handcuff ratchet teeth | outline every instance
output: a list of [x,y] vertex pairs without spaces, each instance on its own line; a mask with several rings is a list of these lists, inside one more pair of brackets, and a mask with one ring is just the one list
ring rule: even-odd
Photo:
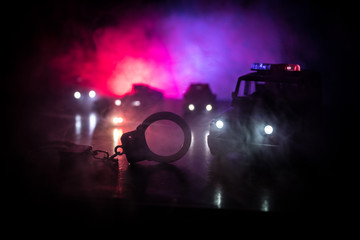
[[[191,131],[188,125],[184,119],[176,114],[171,112],[159,112],[151,115],[142,122],[134,131],[128,132],[123,134],[121,138],[122,145],[119,145],[114,148],[115,153],[112,157],[125,154],[127,159],[129,163],[133,163],[141,161],[146,160],[169,163],[178,160],[186,154],[191,144]],[[160,120],[167,120],[171,121],[175,123],[182,129],[184,136],[184,142],[179,151],[171,155],[165,156],[159,155],[151,151],[146,141],[145,136],[145,132],[148,127],[153,123]]]

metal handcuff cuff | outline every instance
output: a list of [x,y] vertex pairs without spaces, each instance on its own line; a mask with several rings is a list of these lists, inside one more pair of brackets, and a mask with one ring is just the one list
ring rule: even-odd
[[[184,119],[176,114],[171,112],[159,112],[151,115],[142,122],[134,131],[128,132],[123,134],[121,138],[122,145],[115,146],[114,152],[116,153],[109,158],[112,160],[117,156],[125,154],[128,162],[133,163],[145,160],[155,161],[164,163],[168,163],[173,162],[178,160],[186,154],[190,146],[191,142],[191,131],[188,125]],[[184,134],[184,142],[179,151],[173,154],[166,156],[159,155],[151,151],[146,141],[145,136],[145,132],[148,127],[153,123],[160,120],[168,120],[173,122],[177,124],[182,130]]]

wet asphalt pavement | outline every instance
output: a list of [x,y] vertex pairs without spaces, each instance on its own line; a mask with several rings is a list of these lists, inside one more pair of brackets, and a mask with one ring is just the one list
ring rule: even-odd
[[[315,214],[320,217],[324,213],[329,213],[329,208],[337,209],[333,194],[333,182],[330,177],[331,173],[326,163],[326,157],[323,153],[324,146],[319,142],[319,150],[310,156],[292,155],[288,158],[246,158],[238,154],[229,154],[222,156],[212,156],[207,145],[207,140],[209,122],[217,113],[202,115],[186,119],[192,131],[192,143],[186,155],[177,161],[167,164],[150,161],[144,161],[129,165],[125,155],[118,156],[118,166],[108,162],[96,161],[90,154],[79,156],[58,154],[59,149],[70,148],[76,151],[83,151],[88,145],[94,150],[103,150],[112,154],[115,146],[120,145],[120,138],[123,133],[135,130],[142,120],[130,120],[119,126],[114,126],[108,119],[91,112],[75,113],[58,113],[52,109],[43,108],[30,116],[25,127],[17,129],[19,136],[24,132],[25,139],[15,139],[28,143],[23,149],[27,157],[22,162],[19,184],[17,192],[27,215],[43,213],[46,218],[58,217],[67,219],[75,224],[79,221],[94,225],[93,219],[103,219],[107,218],[138,222],[139,218],[147,221],[151,216],[158,215],[163,219],[181,219],[185,217],[188,221],[208,220],[212,217],[239,217],[245,219],[277,213]],[[180,129],[168,122],[152,125],[146,136],[150,149],[157,153],[166,155],[178,149],[172,145],[181,145],[183,138]],[[162,110],[172,111],[182,116],[181,101],[166,100]],[[218,113],[227,108],[230,102],[219,103]],[[65,159],[72,159],[67,164]],[[97,163],[89,165],[89,161]],[[30,137],[34,141],[27,141]]]

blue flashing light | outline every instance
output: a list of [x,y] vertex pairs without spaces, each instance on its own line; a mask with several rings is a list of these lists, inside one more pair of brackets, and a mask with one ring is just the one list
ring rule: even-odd
[[260,63],[253,63],[251,67],[251,70],[262,71],[266,70],[277,71],[301,71],[301,68],[299,64],[278,64]]
[[253,63],[251,67],[251,70],[270,70],[271,68],[271,64],[265,63]]

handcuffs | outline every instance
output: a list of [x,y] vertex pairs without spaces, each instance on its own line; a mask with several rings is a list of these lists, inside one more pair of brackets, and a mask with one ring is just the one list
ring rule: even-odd
[[[183,157],[187,152],[191,144],[191,131],[188,125],[184,119],[176,114],[171,112],[158,112],[151,115],[142,122],[134,131],[128,132],[123,134],[121,138],[122,145],[116,146],[114,150],[116,152],[109,158],[113,160],[117,156],[125,154],[128,162],[133,163],[145,160],[154,161],[165,163],[168,163],[176,161]],[[176,153],[166,156],[159,155],[151,151],[146,141],[145,136],[145,132],[148,127],[153,123],[160,120],[167,120],[171,121],[175,123],[182,129],[184,136],[184,142],[181,147]]]

